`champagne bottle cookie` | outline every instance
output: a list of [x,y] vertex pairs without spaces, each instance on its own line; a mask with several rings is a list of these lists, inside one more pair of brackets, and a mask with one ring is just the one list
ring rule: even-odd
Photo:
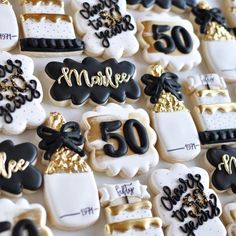
[[147,106],[149,109],[152,122],[152,125],[156,131],[159,138],[157,144],[160,155],[163,159],[169,162],[183,162],[191,160],[197,156],[200,152],[200,142],[198,137],[198,133],[193,120],[189,111],[185,106],[183,101],[183,97],[181,93],[181,86],[178,82],[178,77],[176,74],[169,72],[165,72],[161,66],[157,65],[150,66],[148,71],[149,73],[142,76],[141,81],[143,84],[145,97],[147,98]]
[[83,148],[84,138],[80,131],[79,123],[73,122],[66,122],[60,113],[51,113],[45,124],[46,125],[39,126],[37,131],[39,136],[43,140],[39,143],[39,147],[45,151],[44,155],[44,159],[49,161],[47,168],[44,175],[44,195],[51,222],[56,227],[63,230],[76,230],[88,227],[96,222],[100,213],[100,207],[97,187],[93,173],[88,164],[84,161],[85,155]]

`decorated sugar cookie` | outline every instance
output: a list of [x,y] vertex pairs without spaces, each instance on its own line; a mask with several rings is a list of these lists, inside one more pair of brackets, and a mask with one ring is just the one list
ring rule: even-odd
[[34,64],[32,59],[28,57],[20,55],[12,55],[6,52],[0,52],[0,130],[7,134],[19,134],[23,132],[27,128],[32,128],[36,127],[44,122],[46,116],[43,108],[41,104],[43,97],[43,93],[40,81],[33,75],[34,69]]
[[225,18],[223,14],[219,8],[212,8],[206,3],[200,3],[195,7],[193,7],[192,12],[192,17],[196,27],[199,36],[201,40],[202,51],[206,61],[208,69],[213,73],[215,73],[225,78],[226,81],[230,82],[234,82],[236,79],[236,62],[233,56],[236,51],[236,40],[234,35],[230,31],[227,26]]
[[105,235],[120,236],[118,235],[126,236],[130,236],[134,235],[139,236],[147,236],[145,235],[154,236],[164,236],[162,229],[162,223],[161,219],[157,217],[153,217],[152,212],[152,205],[150,201],[149,202],[150,196],[147,190],[147,186],[141,185],[139,181],[135,181],[133,182],[123,183],[114,185],[110,184],[105,184],[99,189],[100,197],[100,202],[104,209],[107,223],[105,226]]
[[99,172],[104,172],[110,176],[115,176],[119,175],[125,178],[131,178],[138,174],[144,174],[151,168],[157,165],[159,158],[158,154],[154,146],[157,138],[155,132],[150,126],[150,122],[149,117],[146,111],[142,109],[135,109],[129,105],[120,106],[113,103],[111,103],[105,106],[97,106],[95,110],[84,113],[82,120],[83,129],[85,129],[86,149],[89,153],[89,158],[93,169]]
[[229,18],[229,19],[231,26],[234,26],[235,28],[236,24],[236,2],[233,0],[226,0],[226,9],[225,7],[227,14],[226,16],[230,17]]
[[8,51],[14,48],[16,45],[18,41],[19,37],[19,32],[17,20],[13,9],[12,6],[8,0],[0,0],[0,47],[0,51]]
[[216,74],[206,74],[204,75],[198,75],[190,76],[186,79],[185,84],[185,92],[189,97],[190,95],[191,102],[195,105],[225,103],[230,103],[231,101],[229,94],[224,78],[223,78]]
[[227,235],[230,236],[234,236],[236,232],[236,202],[226,204],[223,208],[223,219],[225,223],[227,226]]
[[198,130],[201,143],[205,146],[216,145],[227,143],[235,142],[236,128],[235,124],[236,120],[236,103],[232,103],[230,98],[229,93],[225,84],[224,79],[214,74],[209,74],[207,75],[201,75],[191,76],[187,79],[185,89],[187,93],[190,97],[190,101],[193,103],[194,107],[192,114]]
[[34,165],[37,159],[37,148],[33,144],[29,143],[24,143],[16,145],[10,140],[7,140],[0,143],[0,192],[9,195],[18,196],[22,195],[23,191],[30,192],[34,192],[40,188],[42,184],[42,176],[40,172]]
[[223,192],[227,191],[231,192],[236,193],[236,180],[235,182],[236,174],[236,148],[231,147],[223,144],[221,148],[212,148],[207,151],[206,156],[206,160],[212,172],[211,178],[212,184],[215,190],[219,192]]
[[166,68],[170,71],[175,72],[185,70],[190,70],[201,62],[201,56],[198,50],[200,43],[196,35],[194,34],[192,24],[188,21],[181,18],[177,16],[172,16],[168,14],[157,14],[155,15],[146,15],[138,19],[138,36],[140,44],[143,50],[143,57],[146,62],[150,64],[157,63]]
[[126,0],[129,8],[134,9],[138,9],[142,11],[145,11],[153,9],[153,10],[160,11],[168,11],[172,8],[177,11],[185,11],[189,8],[194,6],[197,2],[197,0],[154,0]]
[[39,204],[29,204],[27,200],[23,199],[20,199],[15,203],[10,200],[4,198],[0,200],[0,230],[1,236],[20,236],[24,235],[35,236],[51,236],[53,235],[50,229],[46,225],[46,212],[44,208]]
[[21,22],[23,33],[23,37],[20,41],[20,47],[21,51],[25,54],[29,54],[35,56],[58,56],[58,54],[68,54],[72,55],[81,53],[84,49],[84,43],[80,39],[76,37],[74,29],[72,17],[64,14],[64,4],[62,0],[24,0],[23,3],[24,14],[21,17]]
[[129,14],[126,10],[126,0],[110,0],[106,1],[94,0],[72,0],[72,8],[77,10],[74,19],[76,28],[78,32],[81,36],[86,45],[85,49],[85,53],[91,56],[101,56],[105,58],[114,58],[118,59],[122,57],[129,57],[133,55],[138,51],[139,47],[138,41],[135,36],[137,30],[135,21],[132,15]]
[[61,0],[23,0],[23,11],[26,13],[41,13],[58,14],[65,14],[64,7],[64,2]]
[[46,66],[45,71],[46,73],[54,82],[50,89],[50,97],[55,104],[64,106],[68,105],[75,106],[79,106],[84,104],[89,101],[95,104],[103,104],[108,101],[113,100],[119,103],[123,103],[127,101],[137,101],[141,95],[141,91],[138,84],[134,79],[136,71],[135,65],[127,61],[122,61],[118,63],[115,59],[110,59],[103,62],[100,62],[93,58],[87,56],[81,63],[70,59],[66,59],[62,62],[51,62]]
[[97,187],[93,173],[88,164],[84,161],[85,155],[83,148],[84,138],[80,131],[79,123],[73,122],[66,122],[64,118],[58,113],[51,113],[45,124],[46,125],[39,126],[37,131],[39,136],[43,140],[39,143],[39,147],[45,151],[44,155],[44,159],[50,161],[44,175],[44,196],[49,213],[51,222],[57,228],[64,230],[76,230],[88,227],[96,222],[100,213],[100,207]]
[[150,110],[150,114],[152,121],[152,125],[156,131],[159,138],[157,143],[159,152],[162,158],[170,162],[181,162],[188,161],[196,157],[200,152],[200,142],[198,137],[198,133],[190,113],[185,106],[183,101],[183,97],[181,93],[181,86],[178,82],[178,77],[176,74],[169,72],[165,72],[161,66],[155,65],[149,66],[149,73],[142,76],[141,80],[144,86],[144,93],[147,99],[147,105]]
[[169,169],[159,169],[153,172],[149,181],[152,191],[157,195],[154,199],[154,210],[162,220],[165,228],[165,235],[169,236],[176,235],[174,236],[194,235],[196,236],[205,235],[226,236],[226,230],[219,218],[222,212],[221,204],[217,196],[213,190],[209,188],[209,177],[207,173],[204,169],[197,167],[193,167],[189,168],[182,164],[175,164]]

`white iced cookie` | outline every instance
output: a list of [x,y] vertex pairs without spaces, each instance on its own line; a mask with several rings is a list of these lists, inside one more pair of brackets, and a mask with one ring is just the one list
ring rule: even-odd
[[177,236],[190,235],[201,236],[203,235],[226,236],[226,230],[219,218],[222,211],[220,202],[217,196],[213,190],[209,188],[209,177],[206,171],[202,168],[194,167],[189,168],[182,164],[175,164],[169,169],[161,169],[154,171],[149,180],[150,186],[153,192],[157,195],[154,199],[153,205],[154,211],[162,219],[165,230],[165,236]]
[[194,106],[195,105],[209,104],[226,103],[230,103],[231,101],[227,87],[225,82],[223,78],[216,74],[207,74],[203,75],[199,75],[189,76],[185,81],[185,92],[190,98]]
[[31,55],[36,56],[55,56],[69,54],[76,54],[81,53],[84,49],[84,43],[78,38],[76,36],[74,29],[72,17],[64,14],[64,4],[62,0],[24,0],[23,3],[24,13],[21,17],[21,22],[23,33],[23,37],[20,41],[20,48],[22,53]]
[[191,160],[199,154],[201,149],[197,130],[190,113],[186,108],[183,102],[183,97],[181,93],[181,86],[178,82],[178,75],[169,72],[165,72],[161,66],[157,65],[153,65],[149,67],[149,73],[142,76],[141,80],[144,86],[144,93],[147,99],[147,107],[149,107],[152,122],[151,122],[159,137],[157,145],[161,158],[169,162],[183,162]]
[[121,235],[124,236],[143,236],[147,235],[152,236],[163,236],[162,226],[162,222],[160,218],[153,217],[152,212],[152,205],[150,201],[149,202],[150,196],[147,190],[147,186],[141,185],[139,181],[125,183],[112,185],[113,184],[104,184],[99,190],[100,198],[100,202],[104,209],[107,223],[105,226],[105,235],[108,236],[110,235],[115,236]]
[[227,230],[227,235],[230,236],[234,236],[236,233],[236,203],[234,202],[226,204],[223,208],[223,221],[225,222]]
[[65,14],[64,9],[64,2],[61,0],[23,0],[23,12],[26,13],[43,13],[60,14]]
[[39,136],[43,140],[38,144],[41,149],[45,150],[44,159],[50,161],[44,175],[44,196],[51,223],[56,227],[62,230],[77,230],[88,227],[96,222],[100,213],[100,207],[97,187],[93,173],[88,165],[85,161],[85,154],[83,150],[84,137],[82,135],[78,123],[74,122],[65,122],[64,118],[58,113],[51,113],[45,124],[38,127],[37,131]]
[[150,126],[150,122],[149,117],[146,111],[142,109],[135,109],[129,105],[120,106],[113,103],[111,103],[106,106],[97,106],[95,110],[84,113],[81,125],[86,130],[85,134],[86,144],[85,142],[91,164],[94,170],[105,173],[110,176],[115,176],[119,175],[125,178],[131,178],[138,174],[144,174],[151,168],[157,165],[159,160],[159,156],[154,146],[157,139],[155,132]]
[[13,55],[6,52],[0,52],[0,76],[1,80],[0,85],[0,130],[7,134],[19,134],[23,132],[26,128],[32,128],[36,127],[44,122],[46,116],[43,108],[41,104],[43,97],[43,92],[41,84],[39,80],[33,75],[34,71],[34,64],[32,59],[28,57],[20,55]]
[[138,19],[138,38],[141,46],[143,50],[143,56],[145,61],[150,64],[153,63],[157,63],[166,68],[170,71],[175,72],[185,70],[190,70],[201,62],[201,56],[198,50],[200,43],[198,38],[194,33],[193,29],[192,24],[188,21],[176,16],[172,16],[164,13],[165,14],[145,15]]
[[27,200],[23,199],[17,200],[15,203],[10,200],[4,198],[0,200],[0,232],[1,236],[17,236],[21,235],[44,236],[51,236],[53,235],[50,229],[46,225],[46,212],[44,208],[39,204],[29,204]]
[[[234,82],[236,79],[236,62],[233,56],[236,51],[236,41],[235,37],[229,30],[224,17],[220,9],[215,8],[211,8],[207,3],[200,3],[195,7],[193,7],[192,12],[192,20],[195,24],[196,30],[201,40],[201,47],[207,66],[211,73],[215,73],[222,77],[224,77],[226,81],[230,82]],[[214,12],[211,11],[214,10]]]
[[85,53],[91,56],[102,56],[105,58],[113,58],[118,59],[122,57],[129,57],[133,55],[138,51],[139,47],[138,41],[135,36],[137,30],[135,21],[133,17],[126,10],[126,0],[110,0],[101,2],[100,0],[72,0],[72,8],[77,10],[74,19],[76,28],[78,32],[81,36],[86,45],[85,49]]
[[8,51],[14,48],[16,45],[18,41],[19,37],[19,32],[17,20],[13,9],[11,4],[10,4],[8,0],[0,0],[0,47],[0,51]]

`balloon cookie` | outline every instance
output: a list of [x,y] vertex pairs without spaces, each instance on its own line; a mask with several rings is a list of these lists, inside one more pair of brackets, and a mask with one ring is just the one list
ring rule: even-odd
[[143,51],[143,57],[145,61],[149,64],[158,64],[172,72],[176,72],[185,70],[189,70],[201,63],[201,56],[198,50],[200,43],[198,38],[194,33],[192,25],[188,20],[183,20],[182,18],[164,13],[165,14],[146,15],[138,19],[138,37],[141,47]]
[[159,153],[162,158],[169,162],[183,162],[191,160],[197,156],[200,152],[200,142],[198,137],[198,133],[190,113],[185,106],[183,101],[183,97],[181,93],[181,86],[178,82],[178,77],[176,74],[169,72],[165,72],[161,66],[157,65],[153,65],[149,67],[148,74],[143,75],[141,79],[144,89],[144,93],[147,100],[147,107],[149,107],[152,124],[157,133],[159,138],[157,144]]
[[19,32],[18,25],[17,21],[16,16],[12,7],[12,6],[8,0],[0,0],[0,23],[1,21],[0,28],[0,51],[8,51],[12,49],[17,45],[19,37]]
[[68,54],[70,55],[83,53],[82,52],[84,49],[84,44],[78,37],[77,39],[74,30],[73,21],[71,16],[64,14],[64,3],[60,0],[23,0],[23,5],[24,13],[21,17],[21,21],[23,36],[20,42],[20,48],[22,53],[31,55],[36,56],[55,56]]
[[26,128],[32,128],[36,127],[44,122],[46,115],[44,110],[41,104],[43,97],[43,92],[41,84],[39,80],[33,75],[34,69],[34,63],[32,59],[28,57],[21,55],[12,55],[6,52],[0,52],[0,122],[0,130],[7,134],[19,134],[25,131]]
[[66,59],[62,62],[51,62],[46,66],[45,71],[48,77],[50,77],[54,82],[50,89],[50,97],[55,104],[64,106],[69,105],[78,107],[89,101],[93,104],[103,104],[111,100],[119,103],[123,103],[127,101],[137,101],[141,95],[141,91],[138,84],[134,79],[136,71],[135,65],[127,61],[118,62],[114,59],[110,59],[103,62],[100,62],[93,58],[87,56],[81,63],[70,59]]
[[44,155],[44,159],[49,161],[47,168],[44,175],[44,195],[51,222],[57,228],[64,230],[78,230],[90,226],[96,222],[100,213],[100,207],[97,187],[93,173],[88,164],[84,161],[85,155],[83,148],[84,138],[80,131],[79,123],[73,122],[66,122],[60,113],[51,113],[45,124],[38,127],[37,133],[42,140],[39,144],[40,148],[45,151]]
[[131,178],[138,174],[144,174],[151,168],[157,165],[159,160],[159,156],[155,148],[156,139],[157,139],[155,132],[150,126],[150,122],[149,117],[146,111],[142,109],[135,109],[129,105],[120,106],[113,103],[111,103],[105,106],[97,106],[94,111],[90,111],[83,114],[81,126],[87,131],[85,131],[86,149],[88,152],[89,159],[94,170],[105,173],[110,176],[115,176],[119,175],[125,178]]
[[1,236],[19,236],[23,235],[36,236],[53,236],[52,232],[46,225],[46,212],[44,208],[39,204],[29,204],[27,200],[23,199],[20,199],[15,203],[10,200],[3,198],[5,199],[0,199],[0,230]]
[[149,180],[150,186],[155,195],[153,206],[155,212],[162,219],[165,230],[165,235],[168,236],[176,235],[174,236],[194,235],[198,236],[203,235],[210,235],[221,236],[226,235],[226,230],[223,224],[220,220],[221,212],[222,214],[221,204],[217,196],[213,190],[209,188],[209,177],[207,173],[204,169],[197,167],[188,167],[182,164],[175,164],[169,169],[159,169],[153,172]]
[[138,41],[135,36],[137,30],[135,21],[132,15],[126,11],[126,0],[110,0],[106,1],[96,0],[72,0],[72,8],[77,10],[74,19],[76,28],[79,34],[82,38],[86,45],[85,49],[85,53],[91,56],[97,57],[101,56],[107,59],[110,58],[114,58],[118,59],[122,57],[129,57],[133,55],[138,51],[139,47]]
[[192,21],[194,22],[196,30],[201,40],[202,51],[208,68],[212,73],[215,73],[222,77],[224,77],[226,81],[230,82],[234,82],[236,79],[236,62],[233,56],[236,51],[236,41],[235,37],[231,32],[226,23],[225,17],[219,8],[212,8],[206,3],[200,3],[195,7],[193,7],[192,12]]
[[105,226],[105,236],[120,236],[118,235],[126,236],[136,235],[137,236],[147,236],[145,235],[154,236],[164,236],[162,229],[162,223],[161,219],[157,217],[153,217],[152,212],[152,205],[150,201],[149,202],[150,196],[147,190],[147,186],[140,184],[138,180],[133,182],[123,183],[114,185],[110,184],[105,184],[99,189],[100,197],[100,202],[104,209],[107,222]]

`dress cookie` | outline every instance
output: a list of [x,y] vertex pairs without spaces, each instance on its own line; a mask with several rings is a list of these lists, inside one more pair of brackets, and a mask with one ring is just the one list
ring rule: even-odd
[[226,225],[227,231],[227,235],[230,236],[234,236],[236,233],[236,202],[226,204],[223,208],[223,220],[227,226]]
[[23,191],[30,192],[35,192],[41,187],[42,183],[42,176],[40,172],[34,165],[37,160],[37,147],[30,143],[24,143],[16,145],[10,140],[7,140],[0,143],[0,192],[1,192],[7,195],[20,196],[22,195]]
[[0,28],[0,51],[8,51],[12,49],[17,45],[19,37],[19,32],[18,25],[17,21],[16,16],[12,7],[8,0],[0,0],[0,23],[1,21]]
[[232,82],[236,81],[236,62],[232,56],[236,50],[236,40],[234,35],[230,31],[227,26],[225,18],[223,14],[219,8],[212,8],[206,3],[200,3],[195,7],[193,7],[192,12],[192,20],[195,24],[195,27],[201,41],[202,50],[207,66],[211,73],[215,73],[225,78],[225,81]]
[[182,164],[175,164],[169,169],[161,169],[154,171],[149,180],[150,186],[153,192],[157,195],[154,199],[153,206],[155,213],[162,219],[165,230],[165,236],[177,236],[190,235],[201,236],[203,235],[226,236],[226,230],[223,224],[220,220],[220,216],[222,211],[220,202],[217,196],[213,190],[209,188],[209,177],[207,173],[204,169],[197,167],[193,167],[189,168]]
[[145,11],[153,9],[153,10],[158,11],[168,11],[171,9],[178,11],[184,12],[189,8],[194,6],[197,4],[197,0],[126,0],[129,8],[134,9],[138,9],[142,11]]
[[201,143],[206,146],[214,145],[218,145],[224,143],[230,143],[236,141],[236,103],[232,103],[226,86],[224,80],[220,77],[216,75],[197,75],[195,76],[190,76],[186,82],[185,90],[190,97],[192,102],[194,106],[192,113],[194,119],[198,130]]
[[125,236],[158,236],[164,236],[162,229],[162,223],[161,219],[157,217],[153,217],[152,210],[152,205],[150,201],[149,202],[150,196],[147,190],[147,186],[141,185],[139,181],[125,183],[112,185],[113,184],[104,184],[99,190],[100,198],[100,202],[104,209],[107,222],[105,226],[105,236],[116,236],[120,235]]
[[36,236],[53,236],[52,232],[46,225],[46,212],[44,208],[39,204],[29,204],[27,200],[23,199],[20,199],[15,203],[10,200],[3,198],[5,199],[0,199],[0,230],[1,236],[19,236],[23,235]]
[[57,56],[60,54],[64,55],[65,54],[77,54],[81,53],[84,49],[84,43],[80,39],[76,37],[74,29],[72,17],[64,14],[64,3],[60,0],[24,0],[23,3],[24,14],[21,17],[21,22],[23,33],[23,37],[20,41],[20,47],[22,53],[31,55],[36,56]]
[[193,105],[213,104],[226,103],[230,103],[231,101],[227,87],[224,79],[218,75],[216,74],[207,74],[203,75],[196,75],[188,77],[184,84],[185,89],[185,93],[189,96]]
[[168,14],[164,13],[164,14],[147,15],[142,17],[138,19],[138,38],[141,46],[143,50],[143,56],[145,61],[150,64],[157,63],[166,68],[170,71],[175,72],[185,70],[191,70],[195,66],[201,63],[201,56],[198,50],[200,43],[198,38],[194,33],[192,25],[188,20],[184,20],[177,16],[172,16]]
[[135,36],[137,30],[135,21],[132,15],[129,14],[126,10],[126,0],[108,0],[104,1],[98,0],[72,0],[72,8],[77,10],[74,19],[76,28],[78,32],[83,38],[86,45],[85,49],[85,53],[91,56],[101,56],[107,59],[110,58],[114,58],[118,59],[122,57],[129,57],[133,55],[138,51],[139,47],[138,41]]
[[43,140],[39,143],[39,147],[45,151],[44,155],[44,159],[50,161],[44,175],[44,195],[51,222],[56,227],[63,230],[78,230],[90,226],[96,222],[100,213],[100,207],[97,187],[93,173],[88,164],[84,161],[85,155],[83,148],[84,138],[80,131],[79,123],[73,122],[65,122],[64,118],[58,113],[51,113],[45,124],[38,127],[37,131],[39,136]]
[[44,122],[46,116],[43,108],[41,104],[43,97],[43,93],[40,81],[33,75],[34,69],[34,64],[32,59],[28,57],[20,55],[12,55],[6,52],[0,52],[0,76],[1,80],[0,85],[0,130],[7,134],[19,134],[23,132],[27,128],[32,128],[36,127]]
[[68,105],[75,106],[79,106],[85,104],[88,100],[95,104],[103,104],[112,99],[114,102],[123,103],[128,100],[131,101],[137,101],[141,95],[141,91],[138,84],[134,79],[136,71],[135,65],[127,61],[118,62],[114,59],[110,59],[103,62],[100,62],[90,57],[87,57],[80,63],[71,59],[66,59],[62,62],[50,62],[45,69],[46,73],[54,82],[50,89],[50,97],[55,104],[64,106]]
[[149,117],[146,111],[142,109],[135,109],[129,105],[120,106],[116,104],[111,103],[106,106],[97,106],[95,110],[87,112],[82,116],[82,127],[86,130],[85,134],[86,144],[86,149],[89,153],[89,158],[92,166],[96,171],[105,173],[110,176],[115,176],[119,175],[125,178],[131,178],[138,174],[144,174],[151,168],[157,165],[159,160],[159,156],[154,146],[157,139],[155,132],[150,126],[150,122]]
[[221,148],[212,148],[207,151],[206,156],[206,160],[212,172],[211,177],[212,184],[215,190],[219,192],[223,192],[227,191],[232,193],[236,193],[236,148],[231,147],[223,144]]
[[147,105],[150,110],[150,114],[152,121],[152,125],[156,131],[159,137],[157,145],[161,157],[169,162],[183,162],[188,161],[196,157],[201,152],[200,143],[196,127],[190,113],[186,108],[183,101],[183,97],[180,91],[182,86],[178,82],[178,75],[169,72],[165,72],[161,66],[154,65],[149,67],[150,74],[145,74],[141,79],[144,86],[144,93],[147,99]]

